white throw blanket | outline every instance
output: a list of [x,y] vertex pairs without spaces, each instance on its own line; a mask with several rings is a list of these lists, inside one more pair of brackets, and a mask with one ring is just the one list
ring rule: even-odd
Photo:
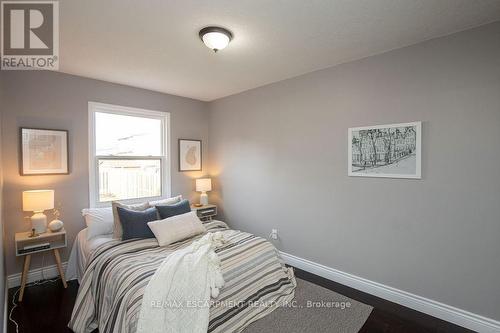
[[206,333],[209,323],[210,297],[216,298],[219,294],[219,289],[225,284],[221,271],[219,258],[214,251],[215,248],[224,244],[225,240],[221,232],[207,234],[186,248],[177,251],[165,259],[157,270],[147,286],[143,297],[137,329],[137,333]]

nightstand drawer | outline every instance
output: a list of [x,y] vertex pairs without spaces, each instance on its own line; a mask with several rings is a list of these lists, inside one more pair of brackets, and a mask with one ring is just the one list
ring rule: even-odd
[[203,221],[207,221],[210,220],[217,215],[217,206],[213,205],[206,205],[208,206],[204,206],[198,207],[192,206],[192,210],[196,211],[197,216]]
[[211,208],[202,209],[198,210],[197,213],[199,217],[204,217],[213,216],[217,215],[217,208],[215,207]]
[[35,237],[29,237],[31,232],[16,233],[15,242],[16,256],[22,256],[55,249],[63,248],[67,246],[66,235],[65,230],[57,232],[52,232],[48,231],[39,235]]

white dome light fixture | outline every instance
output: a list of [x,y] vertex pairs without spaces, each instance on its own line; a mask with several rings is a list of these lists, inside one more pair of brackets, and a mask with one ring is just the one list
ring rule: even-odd
[[233,38],[232,33],[228,30],[220,27],[211,26],[203,28],[199,32],[199,36],[206,46],[216,52],[225,48]]

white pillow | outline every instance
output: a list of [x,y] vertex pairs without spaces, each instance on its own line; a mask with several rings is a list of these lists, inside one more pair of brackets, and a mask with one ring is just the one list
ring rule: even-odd
[[174,216],[161,220],[149,222],[147,223],[158,241],[160,246],[164,246],[186,239],[205,232],[206,230],[202,223],[194,211],[183,214]]
[[82,209],[82,214],[85,220],[88,229],[87,232],[87,239],[89,240],[94,237],[102,235],[112,234],[114,228],[112,208],[107,206],[106,208],[92,208]]

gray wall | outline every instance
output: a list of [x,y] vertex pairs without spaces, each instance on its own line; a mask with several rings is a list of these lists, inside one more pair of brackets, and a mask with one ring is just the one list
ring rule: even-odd
[[[53,188],[55,192],[55,202],[62,205],[61,219],[65,222],[65,227],[68,233],[69,245],[63,256],[64,262],[68,257],[74,237],[84,226],[81,209],[88,206],[88,102],[92,101],[171,112],[171,152],[172,194],[181,194],[195,200],[194,182],[193,178],[201,176],[203,172],[178,173],[178,138],[203,139],[205,155],[208,147],[206,104],[198,101],[100,81],[53,72],[31,71],[27,72],[1,71],[0,76],[4,98],[1,105],[2,117],[2,137],[4,184],[4,207],[6,246],[7,274],[21,272],[22,259],[15,258],[14,247],[14,232],[30,230],[30,220],[23,218],[21,194],[23,190],[42,188]],[[19,130],[20,126],[46,128],[65,129],[69,130],[70,154],[70,174],[61,176],[20,176],[18,159],[19,143]],[[32,269],[40,267],[42,255],[33,257]],[[52,255],[46,254],[45,265],[53,264]]]
[[[4,301],[6,296],[5,292],[6,290],[6,281],[5,262],[4,247],[5,249],[4,236],[4,230],[3,207],[3,171],[1,163],[0,164],[0,329],[3,332],[5,326],[4,309],[5,305],[6,305]],[[0,105],[2,105],[4,100],[3,95],[3,87],[0,81]],[[1,137],[1,107],[0,110],[0,161],[2,156]]]
[[[281,240],[275,244],[284,251],[334,268],[492,318],[500,319],[500,71],[500,22],[312,73],[249,91],[210,103],[210,171],[216,179],[216,191],[211,193],[211,200],[220,204],[230,225],[267,237],[273,227],[278,228]],[[347,177],[347,131],[349,127],[423,120],[422,180],[412,180]]]

